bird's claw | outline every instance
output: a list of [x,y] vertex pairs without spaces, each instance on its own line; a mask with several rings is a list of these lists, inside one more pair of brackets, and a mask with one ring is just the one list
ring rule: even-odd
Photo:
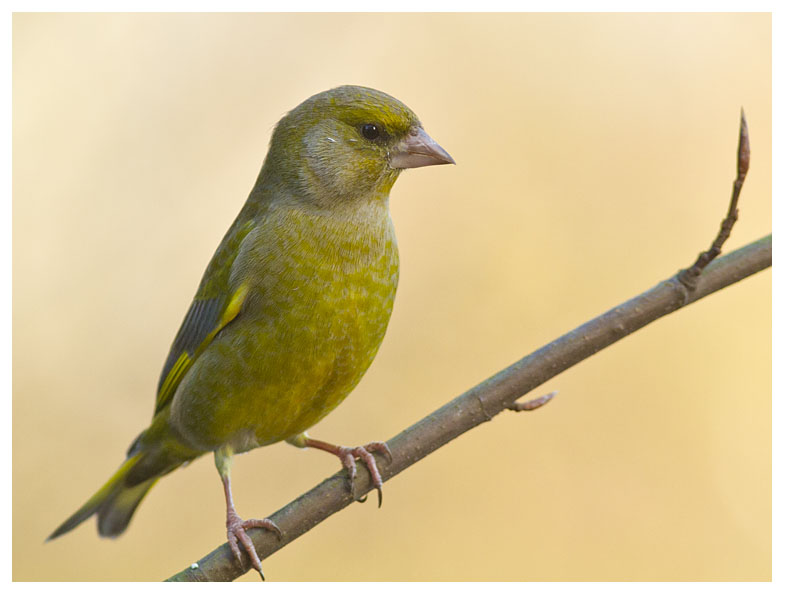
[[275,533],[279,540],[282,539],[282,533],[279,527],[272,521],[268,519],[249,519],[244,521],[235,513],[230,512],[227,516],[227,536],[229,545],[236,559],[241,566],[243,565],[242,554],[240,544],[248,556],[254,569],[259,573],[262,580],[266,580],[261,567],[261,562],[253,542],[246,532],[247,529],[254,528],[263,528],[271,531]]
[[352,447],[339,447],[338,455],[348,472],[349,488],[355,500],[361,503],[367,501],[367,496],[357,497],[354,493],[354,486],[357,472],[356,465],[356,459],[360,459],[365,463],[370,475],[373,487],[377,490],[378,496],[378,506],[381,507],[382,503],[382,488],[383,482],[374,457],[372,453],[379,452],[383,454],[388,462],[392,462],[392,454],[385,442],[373,442],[364,446]]

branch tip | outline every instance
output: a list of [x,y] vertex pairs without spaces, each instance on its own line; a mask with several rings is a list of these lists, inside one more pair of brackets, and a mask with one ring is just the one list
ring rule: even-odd
[[741,108],[741,112],[739,138],[737,160],[737,178],[743,182],[749,169],[750,155],[750,148],[749,133],[745,113],[743,108]]

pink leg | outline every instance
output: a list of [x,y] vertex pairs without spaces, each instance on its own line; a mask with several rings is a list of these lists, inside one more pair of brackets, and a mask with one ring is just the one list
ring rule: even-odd
[[281,539],[282,533],[275,523],[268,519],[251,519],[243,521],[236,512],[233,502],[229,475],[221,473],[225,494],[227,514],[226,524],[228,541],[238,563],[242,564],[242,556],[240,548],[240,543],[249,557],[252,565],[259,573],[262,579],[265,579],[261,566],[261,562],[251,538],[247,535],[246,530],[252,528],[263,528],[273,531]]

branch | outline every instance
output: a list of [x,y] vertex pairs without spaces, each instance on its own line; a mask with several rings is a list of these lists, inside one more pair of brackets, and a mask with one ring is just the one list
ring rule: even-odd
[[[454,399],[387,442],[393,456],[392,463],[380,457],[376,462],[384,480],[388,480],[453,439],[508,409],[528,411],[546,403],[553,395],[518,404],[518,399],[558,374],[655,320],[770,266],[772,262],[772,236],[767,236],[714,261],[737,218],[736,204],[749,160],[749,146],[745,122],[742,114],[737,178],[728,215],[709,251],[701,254],[693,266],[672,276],[654,287],[573,330],[508,367]],[[269,517],[283,530],[283,539],[279,541],[271,532],[253,529],[248,532],[262,560],[354,501],[346,486],[345,471],[335,474]],[[232,581],[251,568],[246,559],[241,569],[226,543],[172,577],[168,581]],[[356,495],[365,495],[371,488],[369,476],[364,466],[359,465],[355,486]]]

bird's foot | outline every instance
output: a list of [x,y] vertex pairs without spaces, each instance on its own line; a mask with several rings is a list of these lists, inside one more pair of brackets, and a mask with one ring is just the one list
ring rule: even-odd
[[348,470],[349,489],[355,499],[360,502],[366,502],[367,496],[358,499],[354,494],[354,486],[357,473],[356,459],[360,459],[365,463],[370,475],[373,487],[377,490],[379,508],[382,503],[382,478],[377,466],[375,458],[372,453],[380,452],[387,458],[388,462],[392,462],[392,454],[385,442],[372,442],[364,446],[352,447],[339,446],[308,438],[306,442],[307,446],[321,449],[338,456],[344,468]]
[[373,487],[377,490],[378,498],[378,506],[381,507],[382,503],[382,489],[383,481],[379,472],[373,452],[381,452],[387,459],[390,463],[392,459],[392,455],[385,442],[372,442],[364,446],[352,447],[346,447],[338,446],[336,454],[340,459],[344,468],[348,469],[349,477],[349,489],[355,499],[360,502],[365,502],[367,499],[367,495],[357,498],[354,493],[354,488],[357,471],[356,460],[359,459],[365,463],[370,475]]
[[272,521],[268,519],[252,519],[244,520],[232,510],[227,513],[227,522],[226,522],[228,542],[233,553],[239,564],[243,564],[241,549],[241,545],[250,558],[251,564],[259,573],[263,581],[265,579],[261,566],[261,562],[253,542],[246,532],[247,529],[254,528],[262,528],[267,529],[275,533],[280,541],[282,537],[282,533],[278,526]]

